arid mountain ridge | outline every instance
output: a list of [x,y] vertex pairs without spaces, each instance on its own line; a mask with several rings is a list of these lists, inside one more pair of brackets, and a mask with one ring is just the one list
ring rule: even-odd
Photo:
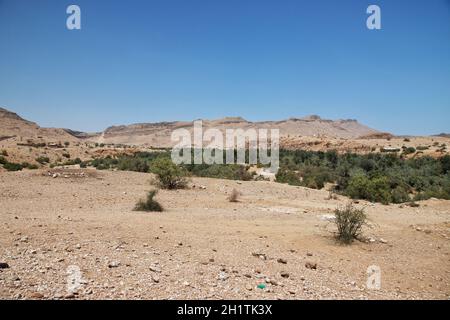
[[[170,140],[172,131],[179,128],[183,128],[193,131],[193,121],[181,121],[146,123],[139,123],[127,125],[113,126],[109,127],[102,132],[94,133],[87,133],[70,129],[54,128],[42,128],[38,124],[24,119],[15,113],[0,107],[0,137],[5,138],[15,136],[31,139],[45,136],[49,139],[67,140],[71,141],[81,139],[101,143],[140,145],[151,145],[157,147],[167,147],[173,144]],[[365,136],[380,134],[381,133],[352,119],[342,120],[333,120],[323,119],[316,115],[300,118],[292,118],[280,121],[264,121],[256,122],[248,121],[240,117],[227,117],[215,120],[202,120],[204,130],[211,128],[216,128],[220,130],[240,128],[244,130],[251,129],[279,129],[281,137],[315,137],[353,139]]]

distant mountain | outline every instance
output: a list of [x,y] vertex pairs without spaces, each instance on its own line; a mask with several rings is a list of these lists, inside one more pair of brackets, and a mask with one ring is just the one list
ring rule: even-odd
[[434,136],[439,137],[450,138],[450,133],[441,133]]
[[[27,138],[36,138],[43,137],[54,140],[69,141],[83,139],[101,143],[127,144],[140,145],[144,144],[156,147],[169,147],[173,145],[170,138],[173,130],[183,128],[193,132],[193,121],[183,121],[148,123],[141,123],[128,125],[112,126],[102,132],[93,134],[67,129],[41,128],[35,123],[24,119],[15,113],[0,107],[0,136],[17,136]],[[235,129],[240,128],[244,130],[251,129],[279,129],[282,137],[297,137],[302,136],[353,139],[363,136],[368,136],[380,134],[377,130],[368,127],[353,119],[341,120],[333,120],[323,119],[315,114],[302,118],[292,118],[280,121],[268,121],[252,122],[239,117],[229,117],[213,120],[203,120],[203,129],[216,128],[225,133],[225,129]]]
[[[352,119],[342,120],[331,120],[323,119],[315,115],[302,118],[292,118],[280,121],[268,121],[254,122],[248,121],[240,117],[230,117],[214,120],[203,120],[203,131],[212,128],[216,128],[220,130],[240,128],[244,130],[251,129],[280,129],[280,136],[308,136],[351,139],[357,138],[361,136],[373,135],[380,132],[361,124],[357,121]],[[170,139],[172,131],[179,128],[184,128],[188,130],[192,133],[193,129],[193,121],[176,121],[174,122],[144,123],[109,127],[97,137],[97,142],[108,143],[112,143],[133,144],[137,145],[144,144],[161,147],[168,147],[173,145]]]
[[63,141],[75,141],[77,138],[62,129],[52,128],[42,128],[35,123],[24,119],[15,113],[0,107],[0,140],[16,137],[19,139],[37,139],[44,138],[48,140]]

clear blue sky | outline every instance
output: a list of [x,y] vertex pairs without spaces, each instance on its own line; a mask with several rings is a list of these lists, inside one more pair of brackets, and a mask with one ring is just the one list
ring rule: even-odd
[[[238,116],[253,120],[275,120],[314,114],[329,118],[355,118],[371,127],[399,134],[432,134],[450,131],[450,0],[395,0],[385,1],[344,0],[293,1],[273,0],[135,0],[107,1],[95,0],[48,1],[0,0],[0,104],[43,126],[56,126],[88,131],[97,131],[114,124]],[[366,9],[369,4],[378,4],[382,11],[382,31],[371,31],[366,28]],[[69,4],[80,5],[82,13],[82,29],[77,31],[66,30],[66,9]]]

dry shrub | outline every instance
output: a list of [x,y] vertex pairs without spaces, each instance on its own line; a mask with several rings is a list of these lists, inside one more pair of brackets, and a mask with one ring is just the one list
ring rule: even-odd
[[231,193],[228,197],[227,199],[231,202],[238,202],[239,200],[239,196],[240,198],[241,194],[238,190],[234,189],[233,189]]
[[366,225],[367,218],[365,214],[363,209],[358,209],[353,207],[352,203],[348,203],[344,208],[336,208],[335,213],[336,218],[335,221],[338,231],[337,235],[337,239],[341,242],[347,244],[351,243],[353,240],[358,238],[361,234],[363,225]]
[[163,207],[155,200],[154,201],[154,197],[157,193],[157,190],[153,190],[149,192],[148,192],[146,200],[139,200],[134,209],[136,211],[156,212],[160,212],[163,211]]

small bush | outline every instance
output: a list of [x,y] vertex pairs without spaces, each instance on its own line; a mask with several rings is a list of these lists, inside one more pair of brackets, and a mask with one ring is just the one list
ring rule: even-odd
[[366,216],[363,209],[358,209],[354,208],[352,204],[350,203],[343,208],[336,208],[335,213],[336,218],[335,221],[338,231],[337,235],[337,239],[341,242],[347,244],[351,243],[353,240],[358,238],[361,234],[363,225],[366,224],[367,217]]
[[408,154],[412,154],[416,152],[416,149],[413,147],[408,147],[404,149],[403,154],[408,155]]
[[162,212],[163,210],[162,206],[155,200],[154,201],[154,197],[157,193],[157,190],[153,190],[149,192],[148,192],[146,200],[139,200],[134,209],[136,211],[157,212]]
[[50,161],[51,160],[47,157],[41,156],[37,158],[34,160],[42,165],[46,164],[44,163],[49,163]]
[[161,157],[153,161],[151,165],[151,170],[157,177],[159,186],[164,189],[182,189],[187,187],[188,180],[186,171],[181,167],[173,163],[170,158]]
[[22,165],[17,163],[12,163],[8,162],[3,165],[3,167],[8,171],[19,171],[23,169]]
[[240,198],[241,194],[238,190],[234,189],[233,189],[231,193],[228,197],[228,200],[231,202],[238,202],[239,200],[239,196]]

